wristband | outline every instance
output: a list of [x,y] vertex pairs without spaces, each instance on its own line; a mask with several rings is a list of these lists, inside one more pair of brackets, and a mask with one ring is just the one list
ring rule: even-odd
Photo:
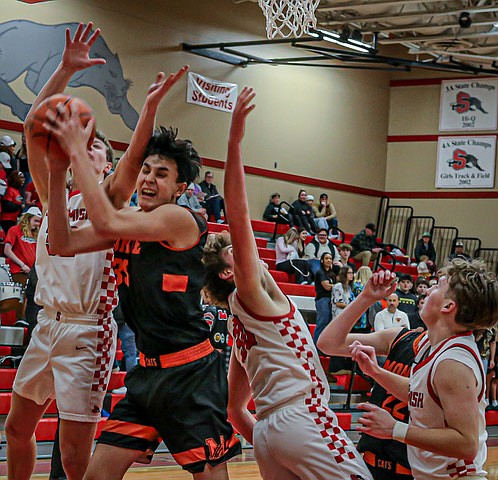
[[409,425],[409,424],[398,421],[396,421],[396,422],[393,429],[392,436],[393,439],[404,443],[405,441]]

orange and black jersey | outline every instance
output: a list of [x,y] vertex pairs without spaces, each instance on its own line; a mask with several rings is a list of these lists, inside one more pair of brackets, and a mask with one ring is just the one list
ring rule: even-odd
[[[413,363],[417,349],[417,345],[423,333],[403,328],[393,342],[383,368],[405,377],[409,377],[412,363]],[[363,452],[368,451],[374,453],[378,458],[398,463],[409,468],[406,445],[394,440],[381,440],[363,433],[357,446],[359,452]],[[388,392],[378,384],[375,384],[369,401],[374,404],[380,406],[387,411],[397,420],[406,423],[409,421],[409,413],[407,404],[399,400]]]
[[147,356],[156,356],[179,351],[200,343],[209,338],[210,330],[203,318],[200,297],[200,292],[205,280],[205,270],[202,260],[203,249],[207,236],[207,224],[203,217],[191,211],[199,230],[197,242],[188,249],[176,249],[163,242],[144,242],[124,240],[116,240],[114,247],[114,259],[113,266],[117,281],[120,300],[126,320],[135,333],[138,350]]

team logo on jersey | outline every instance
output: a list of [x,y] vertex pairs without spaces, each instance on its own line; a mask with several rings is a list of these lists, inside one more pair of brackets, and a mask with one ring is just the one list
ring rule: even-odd
[[213,313],[209,311],[205,311],[207,312],[204,312],[203,317],[206,322],[209,326],[211,328],[214,324],[214,322],[215,318]]
[[205,440],[206,445],[208,450],[208,460],[216,460],[224,456],[229,451],[230,447],[230,443],[227,439],[226,442],[222,434],[220,437],[220,443],[217,443],[215,439],[211,438]]
[[233,315],[233,335],[235,339],[236,345],[240,352],[242,362],[245,363],[247,357],[247,353],[253,346],[257,344],[256,338],[252,332],[247,331],[242,323],[236,315]]

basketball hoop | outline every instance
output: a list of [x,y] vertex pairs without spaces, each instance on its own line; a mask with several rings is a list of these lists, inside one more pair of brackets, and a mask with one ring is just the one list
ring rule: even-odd
[[292,36],[299,37],[308,33],[310,28],[316,28],[316,22],[315,11],[321,0],[258,0],[259,5],[263,11],[266,18],[266,31],[268,39],[272,39],[278,36],[285,38]]

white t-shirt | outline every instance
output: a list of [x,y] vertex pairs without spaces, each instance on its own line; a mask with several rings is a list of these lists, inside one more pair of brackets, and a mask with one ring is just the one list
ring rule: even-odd
[[374,331],[378,331],[395,327],[405,327],[410,329],[410,325],[408,317],[406,313],[401,311],[397,309],[394,313],[390,313],[387,308],[376,314],[374,322]]

